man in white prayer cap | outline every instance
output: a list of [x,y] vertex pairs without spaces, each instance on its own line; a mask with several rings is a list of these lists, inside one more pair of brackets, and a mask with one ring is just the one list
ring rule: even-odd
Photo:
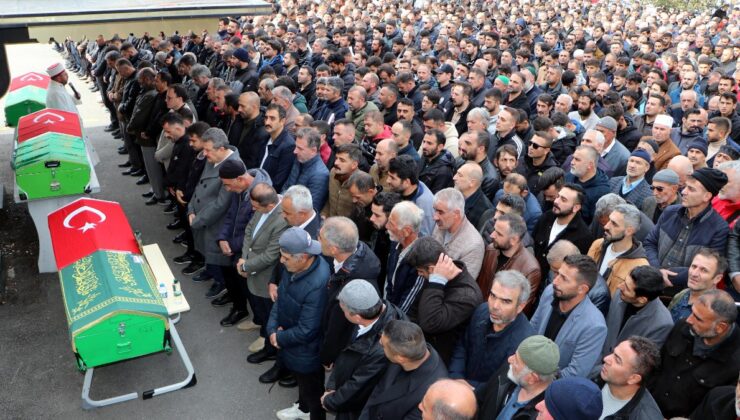
[[67,91],[65,87],[68,83],[69,76],[62,63],[57,62],[46,69],[47,73],[51,78],[47,93],[46,107],[75,113],[79,113],[75,105],[79,102],[80,96],[74,88],[70,85],[75,94],[74,96]]
[[674,157],[681,154],[680,150],[673,142],[670,138],[670,134],[673,123],[673,119],[671,116],[664,114],[658,114],[655,119],[652,130],[652,134],[659,147],[658,151],[653,158],[653,163],[656,170],[661,170],[666,168],[670,160]]

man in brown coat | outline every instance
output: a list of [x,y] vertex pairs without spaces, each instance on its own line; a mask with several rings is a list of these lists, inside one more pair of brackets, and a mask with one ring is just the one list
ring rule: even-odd
[[681,155],[681,151],[679,149],[670,138],[671,129],[673,122],[673,118],[665,114],[661,114],[656,117],[652,130],[653,137],[659,145],[658,151],[653,158],[653,164],[656,170],[660,170],[665,169],[669,162],[674,156]]
[[535,309],[534,304],[541,281],[541,271],[537,260],[532,253],[525,248],[522,241],[527,231],[526,224],[521,216],[511,213],[497,217],[491,237],[492,241],[486,248],[481,270],[477,280],[482,292],[487,295],[491,288],[492,281],[496,272],[506,270],[513,270],[521,272],[529,281],[531,287],[530,296],[524,311],[527,316],[531,316]]
[[349,189],[348,180],[352,174],[358,171],[360,159],[362,155],[358,146],[354,144],[346,144],[337,148],[334,166],[330,172],[328,194],[327,200],[321,212],[321,216],[328,217],[341,216],[348,217],[351,215],[353,207],[352,198]]

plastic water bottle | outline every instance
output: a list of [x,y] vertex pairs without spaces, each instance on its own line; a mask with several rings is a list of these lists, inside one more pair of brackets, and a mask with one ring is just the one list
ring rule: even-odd
[[161,284],[160,282],[158,287],[161,298],[163,299],[167,298],[167,289],[164,283],[162,282]]
[[181,295],[182,294],[180,288],[179,282],[178,279],[174,279],[173,282],[173,295],[176,297]]

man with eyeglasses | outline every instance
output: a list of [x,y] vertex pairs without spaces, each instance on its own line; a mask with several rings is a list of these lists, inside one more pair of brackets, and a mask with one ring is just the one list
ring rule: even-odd
[[526,155],[522,159],[517,171],[526,177],[530,192],[534,194],[538,194],[537,186],[542,175],[549,168],[558,166],[550,150],[553,142],[553,137],[548,132],[542,131],[536,131],[529,143]]
[[655,224],[662,213],[668,206],[680,203],[679,186],[680,179],[677,173],[670,169],[665,169],[656,173],[653,177],[653,181],[650,187],[652,195],[645,198],[640,206],[640,210],[645,213]]

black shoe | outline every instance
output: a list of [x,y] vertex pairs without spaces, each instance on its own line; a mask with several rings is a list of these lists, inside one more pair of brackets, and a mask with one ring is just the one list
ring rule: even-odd
[[239,311],[232,309],[228,316],[224,318],[220,321],[220,325],[224,327],[230,327],[236,324],[248,316],[248,311]]
[[[223,296],[216,298],[211,301],[212,306],[219,307],[220,307],[224,306],[233,302],[231,296],[227,293],[226,292]],[[239,311],[245,313],[245,318],[248,314],[248,311],[244,310],[246,311]]]
[[150,192],[144,193],[143,192],[142,197],[146,198],[150,198],[153,197],[154,194],[153,191],[148,191]]
[[104,131],[107,132],[111,132],[115,130],[118,130],[119,128],[118,126],[111,123],[112,124],[110,124],[104,128]]
[[223,284],[218,283],[214,282],[207,292],[206,291],[205,297],[209,299],[212,299],[221,297],[227,294],[227,291]]
[[119,135],[120,137],[121,133],[120,128],[117,128],[115,129],[109,133],[114,136]]
[[[269,351],[263,348],[263,349],[257,352],[252,354],[247,357],[247,362],[255,364],[259,364],[265,361],[272,360],[276,360],[277,353],[275,350]],[[271,372],[274,368],[276,372],[272,375],[279,374],[279,367],[273,366],[266,374]],[[262,377],[266,375],[264,374],[259,378],[261,383],[270,383],[274,382],[280,378],[278,378],[271,381],[265,382],[262,381]]]
[[131,167],[125,171],[121,172],[122,175],[130,175],[136,171]]
[[116,152],[120,155],[127,155],[129,154],[128,150],[124,149],[122,149],[118,148],[120,149]]
[[193,261],[184,269],[182,270],[182,274],[190,276],[197,273],[202,270],[205,266],[204,262],[199,262]]
[[165,200],[161,199],[158,199],[154,196],[153,195],[150,199],[145,202],[145,205],[150,206],[158,204],[160,204]]
[[173,258],[173,262],[177,264],[187,264],[191,263],[194,259],[193,255],[187,252],[177,257]]
[[204,270],[192,278],[193,282],[206,282],[212,280],[212,277]]
[[111,136],[115,139],[122,139],[122,136],[119,132],[118,134],[114,134]]
[[177,204],[173,201],[164,209],[163,213],[166,214],[173,214],[176,212],[177,208]]
[[145,175],[146,175],[146,171],[142,168],[132,171],[129,175],[130,175],[134,177],[139,177]]
[[96,86],[94,87],[91,89],[90,88],[91,92],[99,92],[99,88]]
[[[147,176],[145,175],[141,177],[136,181],[136,185],[144,185],[149,183],[149,180]],[[156,201],[151,204],[155,204],[158,202]]]
[[121,164],[118,164],[118,167],[121,168],[130,168],[132,165],[130,161],[127,161]]
[[173,238],[172,242],[176,244],[179,244],[185,241],[185,232],[183,231],[174,238]]
[[276,364],[266,372],[259,377],[259,382],[267,384],[276,382],[290,374],[290,372],[286,369],[281,368]]
[[184,223],[179,219],[177,219],[169,224],[165,227],[169,230],[178,230],[183,228],[184,227]]
[[289,375],[279,380],[278,383],[281,387],[288,388],[294,388],[298,386],[297,381],[294,375],[292,374],[287,374]]

